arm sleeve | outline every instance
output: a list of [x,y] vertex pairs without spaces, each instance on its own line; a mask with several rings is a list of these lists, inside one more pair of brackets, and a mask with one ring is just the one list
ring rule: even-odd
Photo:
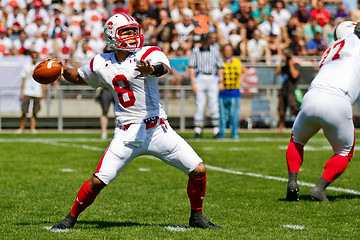
[[169,59],[166,56],[162,51],[154,51],[146,57],[145,60],[146,61],[148,60],[151,65],[156,65],[154,64],[162,63],[166,65],[170,72],[171,67]]
[[79,74],[82,79],[89,85],[95,89],[101,86],[103,86],[103,82],[101,78],[101,77],[96,74],[96,69],[93,67],[97,66],[98,62],[98,55],[97,55],[85,65],[79,68],[78,71]]

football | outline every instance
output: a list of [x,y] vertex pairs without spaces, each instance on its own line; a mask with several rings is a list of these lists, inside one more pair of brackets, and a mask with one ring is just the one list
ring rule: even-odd
[[48,59],[41,62],[34,68],[33,75],[34,80],[42,84],[47,84],[51,83],[55,81],[60,77],[62,69],[62,65],[57,62],[56,60],[52,59]]

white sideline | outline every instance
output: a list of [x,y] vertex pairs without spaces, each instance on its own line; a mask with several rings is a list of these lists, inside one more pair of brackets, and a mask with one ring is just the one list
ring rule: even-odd
[[[89,140],[90,139],[82,138],[75,139],[67,138],[57,138],[59,139],[49,138],[50,139],[42,138],[29,139],[23,138],[17,139],[0,139],[0,142],[39,142],[52,145],[58,146],[62,146],[67,147],[67,146],[84,149],[104,152],[106,150],[103,148],[99,148],[86,145],[82,144],[62,143],[68,141],[77,142],[99,142],[99,139],[94,138]],[[288,181],[288,179],[279,177],[263,175],[261,174],[245,172],[237,171],[213,166],[206,164],[206,168],[216,171],[223,172],[232,174],[249,176],[279,181],[286,182]],[[352,189],[348,189],[335,187],[328,187],[327,190],[331,190],[335,191],[348,193],[356,195],[360,195],[360,192]],[[302,186],[314,187],[316,184],[305,182],[299,181],[298,184]],[[268,138],[258,138],[257,141],[274,141],[274,139]],[[146,157],[152,159],[158,159],[152,156],[141,156]],[[250,137],[248,140],[242,139],[245,141],[250,141]]]

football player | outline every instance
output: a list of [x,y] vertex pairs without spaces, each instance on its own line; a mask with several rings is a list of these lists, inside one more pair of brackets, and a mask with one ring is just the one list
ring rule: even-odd
[[303,99],[300,111],[296,118],[293,126],[291,139],[287,149],[286,155],[289,177],[287,188],[287,200],[292,201],[299,201],[299,187],[297,181],[298,173],[303,161],[303,149],[308,140],[322,128],[325,136],[333,148],[334,155],[326,162],[323,174],[315,187],[310,190],[310,198],[315,201],[329,201],[325,189],[330,184],[344,172],[353,156],[355,141],[355,136],[352,115],[352,105],[358,97],[360,90],[360,69],[357,64],[360,60],[360,25],[350,21],[341,22],[336,28],[334,34],[335,40],[332,44],[324,53],[321,60],[318,74],[316,75]]
[[104,154],[93,176],[83,184],[78,193],[70,213],[59,223],[52,227],[53,230],[73,228],[79,215],[83,211],[91,204],[102,189],[109,184],[124,167],[132,160],[138,156],[145,154],[156,156],[166,163],[179,169],[189,176],[187,191],[191,207],[191,213],[189,223],[190,227],[203,228],[222,228],[210,222],[202,213],[203,203],[206,186],[206,168],[201,159],[184,139],[175,132],[168,123],[166,114],[160,101],[158,85],[158,78],[168,72],[170,68],[170,62],[160,48],[152,46],[143,47],[144,37],[140,32],[141,28],[132,16],[125,14],[116,14],[109,18],[104,27],[104,33],[108,47],[115,48],[115,52],[98,54],[87,64],[76,70],[63,65],[63,77],[71,83],[86,83],[94,88],[107,87],[111,92],[115,101],[116,126],[113,139]]

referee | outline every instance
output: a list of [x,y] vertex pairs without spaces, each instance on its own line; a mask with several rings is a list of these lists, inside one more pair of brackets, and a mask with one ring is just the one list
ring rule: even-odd
[[200,47],[194,47],[189,62],[190,78],[192,89],[196,96],[195,105],[196,103],[196,111],[194,117],[194,124],[195,138],[200,138],[201,136],[204,120],[205,110],[207,101],[209,106],[211,121],[213,128],[213,134],[214,138],[219,138],[219,104],[218,100],[219,90],[223,91],[223,63],[219,49],[216,45],[211,45],[209,41],[209,33],[201,34]]

